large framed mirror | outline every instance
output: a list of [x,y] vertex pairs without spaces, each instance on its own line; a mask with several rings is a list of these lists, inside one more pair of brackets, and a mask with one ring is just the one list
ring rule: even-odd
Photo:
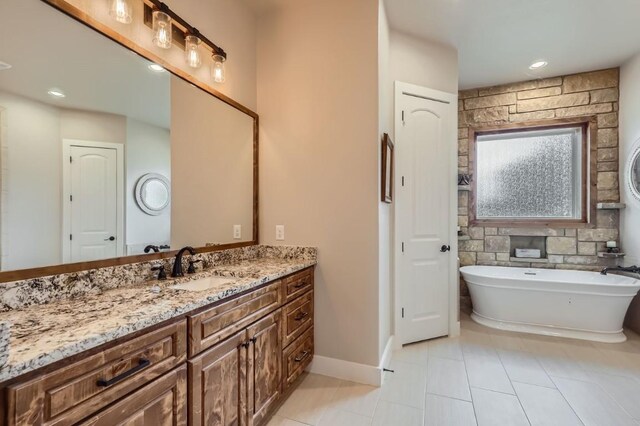
[[4,41],[0,55],[0,282],[171,257],[177,249],[189,245],[201,252],[258,244],[258,114],[218,92],[104,26],[63,0],[11,0],[0,5],[0,36]]
[[626,178],[627,184],[631,193],[634,197],[636,201],[640,202],[640,139],[634,143],[633,148],[632,154],[629,158],[627,165],[626,172]]

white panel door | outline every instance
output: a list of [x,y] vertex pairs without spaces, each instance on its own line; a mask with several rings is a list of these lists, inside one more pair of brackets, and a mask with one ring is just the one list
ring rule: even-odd
[[75,262],[96,260],[117,257],[117,223],[118,219],[117,202],[117,153],[115,149],[75,146],[71,146],[70,181],[70,194],[71,198],[70,207],[70,261]]
[[397,99],[401,110],[401,118],[396,128],[397,192],[396,219],[400,253],[397,258],[400,304],[400,338],[402,344],[434,338],[449,334],[449,318],[450,264],[453,260],[450,249],[451,222],[456,216],[451,210],[451,149],[457,149],[448,136],[453,122],[451,102],[409,94],[402,92]]

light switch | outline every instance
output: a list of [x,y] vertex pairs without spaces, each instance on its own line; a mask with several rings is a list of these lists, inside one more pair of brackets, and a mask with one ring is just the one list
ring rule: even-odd
[[241,239],[241,225],[234,225],[233,228],[233,238],[236,239]]
[[284,225],[276,225],[276,240],[284,240],[285,238],[285,234]]

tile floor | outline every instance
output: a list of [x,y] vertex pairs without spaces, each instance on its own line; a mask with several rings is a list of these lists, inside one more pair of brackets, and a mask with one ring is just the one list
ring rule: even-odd
[[478,425],[483,426],[530,425],[598,425],[609,426],[640,425],[640,336],[627,331],[629,340],[622,344],[604,344],[498,331],[479,325],[463,317],[461,337],[457,338],[443,338],[407,346],[394,353],[389,368],[396,370],[386,375],[383,386],[379,388],[348,382],[324,376],[309,374],[279,409],[268,426],[298,426],[311,425],[346,426]]

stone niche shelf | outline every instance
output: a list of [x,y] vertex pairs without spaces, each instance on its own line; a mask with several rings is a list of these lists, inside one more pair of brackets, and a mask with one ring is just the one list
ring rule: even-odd
[[470,185],[459,185],[458,187],[458,191],[465,191],[467,192],[471,190],[471,189]]
[[547,258],[530,258],[514,257],[510,257],[510,261],[513,262],[534,263],[549,263],[549,259]]
[[602,210],[618,210],[623,209],[627,206],[626,205],[625,203],[597,203],[597,209]]
[[621,258],[625,256],[625,253],[614,253],[602,252],[598,252],[598,257],[601,258]]

